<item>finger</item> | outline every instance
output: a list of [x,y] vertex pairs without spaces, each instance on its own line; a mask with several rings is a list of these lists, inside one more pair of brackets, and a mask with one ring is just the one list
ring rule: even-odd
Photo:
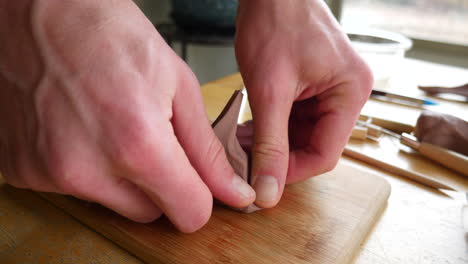
[[198,86],[194,87],[193,83],[197,83],[196,80],[189,80],[179,87],[184,87],[177,91],[174,101],[174,115],[172,121],[178,140],[184,149],[191,163],[211,191],[214,197],[233,207],[244,207],[252,203],[255,198],[255,193],[248,183],[242,179],[234,171],[228,161],[224,148],[216,136],[208,121],[204,108],[202,99]]
[[[149,222],[161,216],[161,210],[139,189],[117,175],[124,171],[114,167],[114,161],[107,151],[103,151],[101,147],[109,143],[108,139],[113,137],[112,133],[116,133],[122,130],[117,127],[119,123],[114,121],[118,119],[108,115],[107,123],[100,122],[104,125],[110,125],[101,139],[90,141],[90,135],[83,130],[81,122],[77,122],[73,111],[62,105],[63,111],[51,111],[54,109],[45,109],[50,112],[47,124],[44,128],[44,137],[39,141],[36,159],[32,158],[26,164],[38,164],[38,174],[28,180],[37,182],[28,182],[31,188],[35,189],[42,186],[41,182],[52,184],[54,188],[49,191],[72,195],[87,200],[99,203],[134,221],[143,222]],[[55,100],[53,105],[69,103],[65,100]],[[121,147],[119,140],[110,145]],[[63,124],[58,130],[53,124]],[[64,120],[70,120],[75,121],[64,124]]]
[[125,217],[137,222],[144,223],[152,222],[157,219],[162,215],[162,211],[156,205],[142,190],[126,179],[109,175],[108,177],[96,177],[91,184],[87,184],[87,188],[75,193],[78,198],[96,202],[112,210]]
[[359,93],[354,85],[347,83],[331,89],[316,97],[316,104],[312,107],[302,111],[308,111],[310,115],[316,115],[317,120],[309,121],[314,123],[309,124],[310,130],[306,134],[305,145],[292,151],[289,164],[287,183],[291,183],[307,179],[312,176],[318,175],[331,170],[334,168],[350,135],[355,122],[365,101],[366,96]]
[[[74,148],[73,151],[68,151],[57,153],[52,151],[49,156],[48,177],[47,181],[54,184],[54,192],[72,195],[81,199],[96,202],[134,221],[141,222],[150,222],[160,217],[162,213],[160,209],[146,195],[143,191],[130,182],[118,175],[123,172],[119,168],[109,167],[109,160],[104,153],[96,155],[95,148]],[[75,145],[83,145],[80,137],[76,137]]]
[[37,159],[34,159],[31,149],[20,143],[15,142],[13,140],[1,146],[0,151],[0,177],[4,177],[5,181],[9,184],[17,188],[30,189],[43,192],[57,192],[57,187],[48,179],[47,175],[38,164]]
[[288,133],[288,121],[293,99],[289,87],[283,86],[268,87],[252,84],[249,88],[249,98],[253,116],[254,128],[254,144],[252,152],[252,184],[257,195],[255,202],[256,205],[266,208],[275,206],[278,202],[282,194],[287,174],[289,154]]
[[209,190],[190,163],[184,151],[177,140],[169,120],[162,120],[161,115],[153,115],[153,120],[144,120],[145,124],[141,128],[137,125],[119,129],[118,133],[124,133],[125,141],[120,143],[114,151],[115,159],[119,161],[126,172],[123,176],[144,191],[149,198],[157,205],[180,231],[189,233],[198,230],[207,222],[211,214],[213,201]]

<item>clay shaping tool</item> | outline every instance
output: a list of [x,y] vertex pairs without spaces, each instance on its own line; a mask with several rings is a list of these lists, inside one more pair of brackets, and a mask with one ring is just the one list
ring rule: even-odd
[[371,92],[371,98],[381,101],[394,103],[409,106],[421,108],[425,108],[425,106],[434,105],[438,105],[438,103],[430,100],[426,99],[419,98],[406,96],[398,94],[391,93],[384,91],[373,89]]
[[[402,168],[388,164],[380,160],[364,154],[351,148],[347,147],[344,150],[344,154],[351,157],[376,166],[382,169],[405,177],[432,188],[449,190],[454,191],[456,190],[454,188],[436,179],[430,178],[423,174],[408,171]],[[393,138],[397,138],[403,144],[412,142],[412,145],[416,147],[417,143],[423,146],[423,152],[429,148],[426,147],[434,147],[437,149],[442,149],[443,154],[446,150],[441,148],[427,143],[420,143],[413,137],[408,134],[404,133],[406,139],[402,139],[402,135],[396,133],[390,130],[374,125],[375,127],[380,133],[388,135]],[[358,123],[362,126],[366,126],[370,124],[367,122],[361,121]]]
[[468,100],[468,84],[467,84],[456,87],[449,88],[449,87],[429,86],[418,86],[419,89],[425,91],[426,93],[433,94],[438,94],[442,93],[455,94],[463,96],[467,98]]
[[[468,176],[468,157],[464,155],[429,143],[417,141],[419,140],[415,137],[407,133],[399,134],[393,132],[393,131],[373,125],[374,129],[377,129],[381,133],[383,133],[393,137],[399,139],[401,143],[416,150],[424,156],[446,167],[454,170],[460,173],[465,176]],[[358,121],[359,125],[366,126],[371,125],[362,121]]]
[[456,171],[465,176],[468,176],[468,157],[453,151],[428,143],[418,141],[415,137],[409,134],[405,133],[401,135],[388,131],[384,129],[383,132],[391,136],[399,139],[401,143],[417,151],[424,156],[446,167]]
[[368,128],[364,126],[354,126],[354,127],[351,134],[350,138],[352,139],[365,140],[368,136]]

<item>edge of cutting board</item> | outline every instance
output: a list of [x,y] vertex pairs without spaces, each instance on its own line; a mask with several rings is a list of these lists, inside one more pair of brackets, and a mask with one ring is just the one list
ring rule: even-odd
[[[201,256],[201,262],[220,261],[224,256],[228,261],[239,262],[248,262],[252,260],[252,252],[256,255],[255,262],[266,263],[278,256],[284,260],[286,253],[273,252],[272,255],[264,255],[268,245],[251,244],[257,249],[250,248],[250,256],[241,255],[233,258],[231,251],[240,250],[235,248],[226,252],[222,252],[217,255],[212,252],[197,252],[201,248],[205,248],[205,244],[197,245],[192,248],[185,247],[197,239],[197,235],[186,238],[184,234],[177,232],[167,219],[159,219],[156,226],[139,224],[132,222],[117,215],[102,207],[65,196],[47,193],[39,193],[40,196],[62,209],[83,223],[148,263],[174,263],[187,261],[187,256],[195,253]],[[288,257],[286,262],[297,263],[348,263],[354,259],[358,250],[384,209],[391,190],[390,185],[385,179],[352,166],[340,164],[334,171],[340,175],[329,178],[325,175],[319,176],[320,180],[303,185],[299,184],[295,187],[290,187],[296,194],[308,196],[299,192],[313,186],[324,187],[325,194],[327,187],[333,187],[332,194],[317,195],[322,197],[310,197],[320,202],[324,196],[327,202],[331,196],[335,202],[341,199],[350,199],[345,202],[349,205],[339,217],[345,218],[350,215],[357,219],[340,219],[345,227],[335,226],[344,233],[331,232],[329,240],[333,240],[332,245],[325,243],[327,248],[320,248],[302,252],[300,256],[293,254],[299,250],[294,247],[286,249]],[[215,214],[215,223],[232,222],[225,225],[218,225],[207,227],[211,232],[204,232],[216,236],[226,234],[233,235],[232,230],[223,230],[237,227],[230,225],[238,221],[228,217],[236,216],[229,210],[217,208]],[[271,211],[266,210],[259,215],[249,216],[242,216],[244,224],[253,225],[274,216],[284,217],[285,210]],[[355,189],[367,191],[363,193],[353,193],[352,197],[345,196],[340,190],[346,190],[356,177],[360,179],[361,185]],[[301,206],[293,203],[294,195],[282,200],[290,199],[285,208],[289,213],[293,212]],[[187,249],[186,252],[167,252],[168,244],[174,243],[178,248]],[[370,210],[360,210],[358,216],[354,210],[358,205]],[[231,243],[236,239],[227,236],[227,245],[235,246]],[[272,238],[272,234],[267,232],[261,235]],[[226,242],[222,237],[216,237],[216,241]],[[281,229],[288,225],[281,225],[275,228]],[[344,247],[337,247],[333,239],[337,239],[336,243]],[[291,232],[301,231],[301,226]],[[310,221],[318,220],[315,215]],[[332,181],[338,181],[341,185],[337,188],[337,183]],[[283,231],[275,231],[277,236]],[[314,250],[318,250],[318,254],[313,254]],[[191,257],[191,261],[196,261],[195,257]],[[335,203],[341,208],[343,204]],[[290,238],[292,234],[284,234]],[[254,233],[254,238],[260,235]],[[322,245],[315,243],[315,247]],[[369,204],[360,204],[364,201]],[[244,236],[252,236],[251,233]]]

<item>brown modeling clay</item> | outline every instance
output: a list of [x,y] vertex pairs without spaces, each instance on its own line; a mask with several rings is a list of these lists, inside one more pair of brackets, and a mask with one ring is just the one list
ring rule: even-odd
[[418,119],[414,132],[416,137],[421,141],[442,147],[468,156],[468,122],[459,118],[446,114],[429,111],[424,111]]
[[[249,159],[247,154],[242,148],[236,136],[237,122],[242,101],[243,95],[240,91],[235,91],[225,107],[221,113],[212,125],[215,133],[224,147],[227,155],[228,160],[236,173],[242,178],[250,184],[250,179],[249,174],[250,170],[249,165]],[[239,209],[240,208],[232,208],[245,213],[249,213],[262,209],[253,204],[252,204],[247,207]]]

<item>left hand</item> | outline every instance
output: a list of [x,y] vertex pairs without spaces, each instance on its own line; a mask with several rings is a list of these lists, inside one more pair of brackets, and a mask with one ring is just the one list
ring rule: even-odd
[[254,202],[255,193],[234,171],[228,161],[220,141],[216,137],[206,116],[198,82],[189,67],[175,54],[132,0],[0,1],[0,27],[0,172],[9,184],[21,188],[72,195],[85,200],[99,203],[130,219],[140,222],[150,222],[160,217],[163,212],[181,232],[195,232],[210,219],[214,197],[231,206],[242,208]]
[[322,0],[258,0],[254,1],[240,0],[237,24],[236,47],[236,54],[244,82],[248,90],[253,116],[254,137],[252,170],[253,186],[257,193],[256,204],[261,207],[272,207],[277,204],[282,194],[285,183],[293,183],[330,170],[336,165],[362,107],[368,98],[372,84],[372,75],[367,65],[352,48],[348,39]]

